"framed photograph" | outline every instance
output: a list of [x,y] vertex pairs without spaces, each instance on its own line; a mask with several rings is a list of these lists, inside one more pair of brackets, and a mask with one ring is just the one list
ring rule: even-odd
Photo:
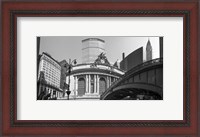
[[158,136],[171,135],[198,135],[198,69],[198,10],[199,2],[130,2],[32,2],[9,2],[3,1],[2,7],[2,83],[3,135],[125,135],[154,135]]

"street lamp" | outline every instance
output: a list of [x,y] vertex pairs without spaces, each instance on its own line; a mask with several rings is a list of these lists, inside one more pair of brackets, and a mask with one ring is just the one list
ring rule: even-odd
[[68,81],[68,85],[66,93],[67,93],[68,97],[67,99],[69,100],[69,96],[71,92],[70,89],[70,76],[73,65],[76,65],[77,61],[76,63],[76,59],[75,58],[72,62],[71,59],[69,59],[68,68],[66,67],[68,66],[65,66],[68,72],[66,73],[66,77],[68,75],[69,76]]

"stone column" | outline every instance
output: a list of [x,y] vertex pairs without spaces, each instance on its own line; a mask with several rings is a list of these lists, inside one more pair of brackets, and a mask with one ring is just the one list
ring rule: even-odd
[[76,95],[78,95],[78,77],[76,75]]
[[97,80],[96,78],[97,84],[96,89],[97,87],[97,92],[99,95],[99,75],[97,75]]
[[77,83],[77,76],[74,76],[74,95],[76,98],[77,92],[77,85],[76,87]]
[[108,75],[106,79],[107,83],[107,89],[109,86],[109,79]]
[[109,86],[111,86],[111,77],[109,75]]
[[88,93],[88,75],[86,75],[86,82],[85,80],[86,86],[86,93]]
[[96,93],[96,88],[97,90],[96,84],[97,86],[96,81],[97,83],[96,79],[96,76],[98,75],[94,75],[94,93]]
[[76,90],[76,76],[74,76],[74,93]]
[[91,93],[91,77],[89,73],[88,78],[88,93]]
[[51,88],[51,95],[50,95],[52,99],[53,95],[53,90]]

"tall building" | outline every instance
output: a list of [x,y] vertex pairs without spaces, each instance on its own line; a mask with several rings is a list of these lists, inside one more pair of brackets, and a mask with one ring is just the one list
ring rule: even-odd
[[61,67],[59,63],[60,62],[58,62],[47,53],[43,52],[40,59],[39,68],[39,73],[38,78],[39,80],[40,71],[43,71],[44,73],[45,79],[47,82],[47,84],[49,84],[58,88],[60,88],[60,83],[61,71]]
[[152,47],[149,39],[146,46],[146,61],[152,60]]
[[105,53],[105,41],[98,38],[90,38],[82,40],[82,63],[93,63],[98,56],[99,54],[104,53]]
[[125,58],[125,54],[123,52],[122,56],[123,56],[121,63],[120,61],[120,69],[127,71],[136,66],[143,63],[143,47],[141,47],[131,53],[127,56]]
[[[59,63],[47,53],[43,52],[41,56],[40,57],[39,67],[38,76],[38,87],[37,96],[39,100],[42,99],[53,99],[62,98],[63,94],[63,92],[60,87],[61,75],[61,67]],[[41,83],[41,75],[45,82]]]

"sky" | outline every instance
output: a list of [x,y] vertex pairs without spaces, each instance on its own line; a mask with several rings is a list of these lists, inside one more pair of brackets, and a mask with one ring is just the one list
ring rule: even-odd
[[40,53],[45,52],[49,53],[53,58],[60,62],[64,59],[68,62],[69,59],[74,60],[72,59],[77,59],[77,64],[81,64],[82,62],[82,40],[88,38],[99,38],[105,41],[105,48],[106,56],[109,62],[112,64],[118,60],[122,61],[122,55],[123,51],[125,53],[125,57],[135,50],[141,47],[143,47],[143,58],[145,61],[146,57],[146,53],[145,51],[148,40],[149,39],[152,45],[153,59],[159,57],[159,37],[119,37],[103,36],[105,37],[99,36],[100,37],[94,36],[96,37],[90,36],[42,36],[40,42]]

